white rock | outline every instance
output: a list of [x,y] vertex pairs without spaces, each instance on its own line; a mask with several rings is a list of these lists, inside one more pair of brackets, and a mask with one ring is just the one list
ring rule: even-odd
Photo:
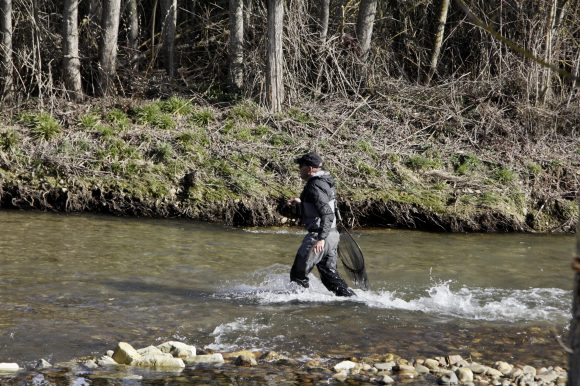
[[196,356],[196,347],[194,346],[185,344],[185,343],[173,341],[170,341],[158,346],[161,351],[167,353],[171,353],[174,357],[185,358]]
[[217,364],[224,363],[224,359],[221,353],[217,353],[213,354],[203,355],[198,355],[183,359],[185,363],[189,364],[193,364],[208,363]]
[[489,367],[486,370],[485,374],[493,378],[498,378],[503,376],[502,372],[499,371],[499,370]]
[[353,369],[357,366],[357,364],[351,361],[344,361],[335,365],[334,368],[335,372],[339,373],[342,371],[349,371]]
[[391,384],[395,382],[390,376],[386,375],[383,376],[383,377],[376,379],[376,382],[380,384]]
[[93,360],[88,360],[82,363],[83,366],[88,369],[94,369],[98,368],[98,364]]
[[348,372],[345,370],[343,370],[333,375],[333,378],[339,381],[340,382],[344,382],[348,377]]
[[111,366],[118,365],[118,363],[111,357],[107,355],[103,356],[97,360],[97,364],[101,367]]
[[418,363],[415,367],[415,371],[419,374],[428,374],[430,371],[431,370],[427,367],[423,365],[419,364]]
[[40,359],[35,366],[35,369],[40,370],[50,368],[53,366],[49,362],[44,359]]
[[381,371],[391,371],[396,364],[394,363],[396,362],[380,362],[374,364],[374,367]]
[[487,368],[487,367],[482,365],[478,363],[472,363],[469,368],[471,369],[474,374],[483,374],[486,372]]
[[142,367],[165,368],[184,368],[186,363],[180,358],[175,358],[169,354],[162,353],[161,355],[154,355],[152,354],[146,355],[139,359],[135,360],[132,364],[133,366]]
[[504,375],[506,375],[510,374],[513,369],[513,365],[503,361],[497,361],[496,363],[495,361],[494,367]]
[[439,368],[439,363],[437,360],[429,358],[425,360],[424,365],[428,368],[432,370]]
[[112,357],[115,361],[119,364],[131,365],[133,361],[140,359],[142,356],[129,344],[124,342],[120,342],[117,346]]
[[450,355],[447,357],[447,361],[448,365],[452,366],[458,363],[464,359],[459,355]]
[[523,370],[520,368],[518,368],[514,367],[509,375],[512,379],[514,379],[522,375],[523,374]]
[[147,346],[149,347],[142,348],[137,350],[138,353],[143,356],[150,355],[160,355],[164,353],[164,352],[159,349],[158,347],[152,346]]
[[455,373],[451,372],[450,373],[443,375],[439,380],[440,383],[443,384],[457,384],[460,382],[459,381]]
[[112,350],[108,350],[106,353],[107,356],[112,357],[114,355],[114,351]]
[[474,375],[471,369],[470,369],[466,367],[462,367],[456,370],[456,374],[460,383],[472,383],[474,380]]
[[536,374],[536,369],[534,367],[530,366],[524,366],[522,369],[524,373],[524,374],[533,376],[534,378]]
[[18,364],[16,363],[0,363],[0,372],[15,372],[19,371],[20,368]]
[[548,384],[553,382],[557,380],[559,376],[557,372],[551,370],[538,375],[536,375],[535,379],[541,382]]

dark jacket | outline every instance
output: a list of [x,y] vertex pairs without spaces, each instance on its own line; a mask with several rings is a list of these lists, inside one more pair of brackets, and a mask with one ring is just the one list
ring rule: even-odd
[[335,182],[328,172],[322,171],[309,178],[300,196],[301,202],[302,223],[309,232],[314,232],[318,233],[318,240],[325,240],[331,229],[336,228],[335,210],[336,202]]

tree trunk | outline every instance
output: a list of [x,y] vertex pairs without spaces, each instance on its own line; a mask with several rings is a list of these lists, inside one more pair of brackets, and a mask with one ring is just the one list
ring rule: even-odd
[[103,30],[99,50],[99,65],[100,77],[97,89],[98,95],[103,96],[109,95],[115,92],[114,81],[116,74],[117,45],[120,13],[120,0],[106,0],[103,5],[103,10],[101,24]]
[[1,35],[0,58],[0,99],[9,102],[11,101],[13,92],[13,70],[12,47],[12,0],[0,0],[0,31]]
[[253,9],[253,1],[251,0],[244,0],[244,25],[245,31],[246,33],[250,31],[251,29],[251,25]]
[[431,58],[430,67],[427,80],[427,84],[429,84],[436,70],[442,45],[444,35],[444,31],[450,2],[450,0],[442,0],[441,5],[439,17],[435,39],[434,46]]
[[131,68],[138,71],[139,51],[139,20],[138,7],[137,0],[128,0],[127,9],[128,32],[127,35],[127,45],[131,53],[129,55],[131,63]]
[[[554,37],[556,33],[556,24],[557,16],[558,0],[552,0],[546,32],[545,42],[544,59],[545,62],[551,64],[553,60],[553,49]],[[542,103],[546,103],[547,99],[551,97],[551,81],[552,73],[550,67],[545,67],[543,71],[542,92]]]
[[[570,334],[571,338],[570,343],[570,347],[573,351],[569,355],[568,386],[580,386],[580,219],[577,223],[576,232],[576,256],[573,263],[573,268],[575,272],[572,311],[572,318],[570,328]],[[580,210],[580,193],[577,197],[577,203]]]
[[230,85],[234,90],[239,91],[243,86],[244,77],[243,70],[243,64],[244,54],[243,50],[244,34],[243,0],[230,0],[230,20],[229,55],[230,59],[229,78]]
[[377,0],[361,0],[356,27],[357,38],[361,49],[361,60],[366,61],[371,45],[371,40],[377,6]]
[[328,32],[329,23],[330,5],[330,0],[320,0],[319,23],[319,33],[322,46],[326,43]]
[[281,111],[284,98],[283,71],[283,58],[282,43],[283,27],[284,5],[284,0],[268,0],[268,29],[267,33],[268,37],[267,60],[267,77],[266,81],[267,95],[267,101],[272,112],[277,112]]
[[79,54],[78,8],[78,0],[65,0],[64,5],[63,51],[64,79],[67,92],[70,98],[77,102],[83,99],[80,69],[81,69]]
[[162,47],[163,57],[163,63],[168,75],[172,78],[174,77],[176,68],[175,63],[175,40],[177,16],[177,0],[162,0],[161,4],[162,8],[162,27],[163,35],[162,33],[163,41]]

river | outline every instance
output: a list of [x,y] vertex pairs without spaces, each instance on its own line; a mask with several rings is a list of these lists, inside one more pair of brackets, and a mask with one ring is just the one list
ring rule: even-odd
[[304,232],[297,228],[235,228],[177,220],[121,218],[90,215],[63,215],[33,212],[0,211],[0,362],[17,362],[23,366],[42,358],[56,362],[86,355],[99,355],[124,340],[137,348],[177,339],[204,349],[221,350],[251,349],[272,350],[297,357],[330,356],[356,356],[392,352],[409,359],[456,353],[482,362],[500,360],[537,366],[566,365],[566,356],[554,337],[565,333],[570,316],[572,277],[569,263],[574,253],[575,237],[568,235],[500,234],[451,234],[383,229],[355,230],[354,235],[365,254],[371,290],[349,299],[333,297],[313,274],[309,290],[300,290],[288,282],[289,269]]

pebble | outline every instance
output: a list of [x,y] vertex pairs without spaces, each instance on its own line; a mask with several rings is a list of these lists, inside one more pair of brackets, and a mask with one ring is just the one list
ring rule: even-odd
[[339,373],[343,371],[349,371],[355,368],[357,364],[351,361],[342,361],[334,366],[334,368],[335,372]]
[[395,362],[383,362],[379,363],[375,363],[374,366],[376,368],[380,371],[391,371],[395,365]]
[[53,367],[52,366],[49,362],[44,359],[40,359],[36,364],[34,369],[41,370]]
[[474,380],[474,375],[471,369],[466,367],[461,367],[463,368],[459,368],[456,370],[456,374],[459,380],[462,384],[468,383],[472,383]]

